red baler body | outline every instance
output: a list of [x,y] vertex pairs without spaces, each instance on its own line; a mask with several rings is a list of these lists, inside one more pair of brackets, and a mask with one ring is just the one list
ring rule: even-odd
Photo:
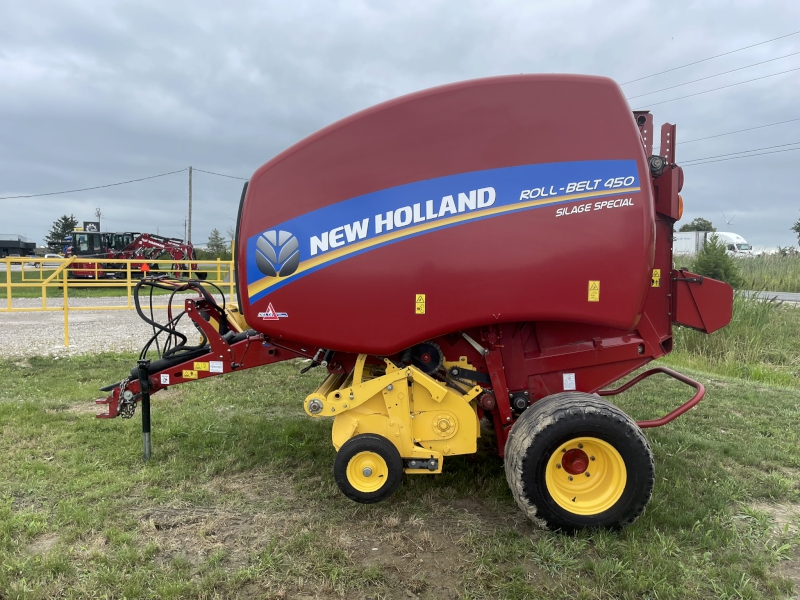
[[[274,158],[254,173],[244,199],[238,236],[238,280],[243,314],[251,327],[274,338],[358,353],[391,354],[426,339],[471,327],[522,321],[550,321],[591,324],[630,330],[638,323],[650,285],[655,245],[653,190],[639,129],[617,84],[605,78],[568,75],[532,75],[485,79],[423,91],[365,110],[318,132]],[[266,231],[289,231],[299,242],[300,265],[286,277],[268,277],[257,267],[257,239]],[[599,301],[588,302],[590,281],[599,283]],[[416,311],[418,295],[425,294],[424,315]]]

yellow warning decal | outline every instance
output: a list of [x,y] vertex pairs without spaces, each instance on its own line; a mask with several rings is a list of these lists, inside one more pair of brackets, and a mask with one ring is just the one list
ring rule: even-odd
[[659,269],[653,269],[651,287],[660,287],[661,270]]
[[600,298],[600,280],[589,280],[588,285],[588,302],[599,302]]
[[426,294],[415,294],[415,314],[426,314]]
[[183,370],[183,375],[182,375],[184,379],[197,379],[198,377],[198,372],[195,370]]
[[194,362],[194,370],[197,371],[208,371],[210,370],[209,363],[207,362]]

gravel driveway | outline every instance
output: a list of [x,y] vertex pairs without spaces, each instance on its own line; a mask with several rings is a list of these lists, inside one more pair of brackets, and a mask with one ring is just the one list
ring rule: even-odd
[[[64,319],[62,311],[42,312],[0,312],[0,358],[15,358],[35,356],[61,356],[107,352],[138,352],[153,334],[152,327],[143,321],[134,310],[69,311],[69,347],[64,347]],[[108,306],[126,306],[126,297],[99,297],[95,298],[74,298],[69,301],[69,307]],[[178,329],[189,336],[189,343],[195,343],[199,336],[190,319],[184,316]],[[24,298],[12,300],[14,308],[41,307],[41,299]],[[48,298],[48,307],[63,307],[62,300]],[[155,311],[157,322],[166,322],[166,310]],[[173,302],[173,314],[183,309],[183,301]],[[155,304],[166,304],[166,296],[156,297]],[[0,307],[6,308],[6,299],[0,299]]]

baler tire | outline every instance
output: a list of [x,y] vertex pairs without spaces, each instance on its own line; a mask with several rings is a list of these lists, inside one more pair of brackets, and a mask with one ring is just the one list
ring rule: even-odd
[[[578,392],[565,392],[550,396],[537,402],[523,412],[512,428],[505,447],[505,468],[507,480],[518,506],[534,521],[542,520],[549,529],[570,533],[589,528],[618,530],[631,524],[643,513],[652,495],[655,477],[653,455],[645,436],[633,420],[617,407],[595,395]],[[585,501],[574,504],[579,496]]]
[[[401,483],[403,472],[403,462],[399,452],[391,442],[382,436],[374,434],[362,434],[353,437],[343,444],[336,455],[334,463],[334,478],[341,492],[350,499],[363,504],[370,504],[382,501],[392,495]],[[354,471],[367,468],[371,468],[371,473],[364,478]],[[377,477],[374,481],[366,478]],[[377,482],[378,488],[372,489]]]

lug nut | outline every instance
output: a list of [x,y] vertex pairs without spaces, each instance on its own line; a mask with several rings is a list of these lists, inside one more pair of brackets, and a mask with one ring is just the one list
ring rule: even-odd
[[569,481],[573,481],[573,476],[569,475],[571,476],[568,476]]
[[590,473],[588,471],[585,473],[586,477],[590,477]]

